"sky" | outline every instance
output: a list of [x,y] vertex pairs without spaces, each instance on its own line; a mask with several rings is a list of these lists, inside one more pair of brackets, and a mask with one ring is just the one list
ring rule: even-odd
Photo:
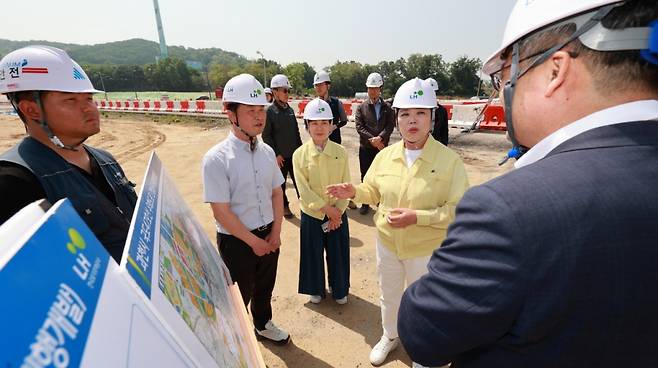
[[[414,53],[441,54],[446,61],[451,62],[463,55],[479,58],[484,61],[500,45],[506,21],[515,0],[371,0],[291,1],[158,0],[167,44],[196,48],[215,47],[238,53],[250,59],[258,59],[257,50],[269,60],[273,60],[284,66],[292,62],[305,61],[318,70],[339,61],[354,61],[371,64],[386,60],[405,58]],[[39,40],[81,44],[95,44],[137,38],[158,41],[153,0],[114,0],[105,2],[77,0],[32,0],[26,10],[22,6],[19,14],[3,16],[0,38],[20,41]]]

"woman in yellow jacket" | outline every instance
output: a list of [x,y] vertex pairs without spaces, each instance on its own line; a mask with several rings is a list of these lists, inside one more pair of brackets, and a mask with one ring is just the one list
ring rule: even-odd
[[403,139],[379,152],[364,178],[364,182],[356,187],[348,183],[328,186],[327,191],[334,198],[352,199],[356,202],[379,206],[373,218],[378,231],[376,245],[378,277],[381,295],[380,299],[382,318],[383,336],[370,353],[371,364],[378,365],[383,363],[389,353],[398,346],[397,315],[404,288],[427,272],[427,265],[433,251],[439,247],[445,237],[448,226],[454,218],[455,207],[469,185],[463,163],[457,154],[432,138],[431,131],[434,110],[437,105],[435,92],[429,84],[416,78],[404,83],[396,93],[393,104],[397,117],[397,126]]
[[306,106],[304,114],[305,125],[311,138],[293,153],[293,169],[300,195],[301,218],[300,223],[300,262],[299,293],[308,294],[312,303],[319,303],[325,296],[325,285],[323,253],[326,251],[328,283],[334,299],[340,304],[346,304],[349,287],[349,229],[345,210],[348,204],[348,200],[337,200],[328,196],[325,190],[327,185],[349,181],[350,177],[347,154],[344,148],[328,139],[334,128],[332,112],[328,103],[316,97]]

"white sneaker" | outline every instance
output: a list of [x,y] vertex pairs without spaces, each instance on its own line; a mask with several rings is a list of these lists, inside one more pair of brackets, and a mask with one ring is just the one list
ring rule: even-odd
[[289,333],[279,328],[270,320],[266,324],[264,330],[255,329],[257,340],[266,339],[276,344],[283,345],[288,343],[290,339]]
[[309,301],[314,304],[318,304],[322,301],[322,297],[319,295],[313,295],[311,296]]
[[418,363],[414,362],[412,362],[412,368],[429,368],[431,367],[424,366]]
[[347,304],[348,301],[348,297],[346,295],[345,297],[338,299],[334,300],[337,301],[335,302],[341,305]]
[[380,340],[373,348],[369,356],[371,364],[377,366],[382,364],[386,359],[389,353],[399,346],[399,339],[395,337],[392,341],[385,336],[382,336]]

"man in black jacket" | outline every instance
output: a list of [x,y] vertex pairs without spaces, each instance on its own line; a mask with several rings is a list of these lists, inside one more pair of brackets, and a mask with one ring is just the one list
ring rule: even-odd
[[527,151],[516,163],[516,170],[466,192],[457,208],[456,217],[441,247],[435,251],[428,265],[429,273],[405,290],[398,321],[400,339],[414,362],[436,366],[451,362],[455,368],[504,367],[658,367],[658,317],[658,298],[653,290],[658,290],[658,226],[658,43],[649,40],[658,40],[658,8],[653,1],[536,0],[518,2],[510,17],[502,46],[484,65],[483,71],[491,76],[494,88],[502,89],[509,137],[520,153]]
[[99,113],[91,95],[96,92],[83,69],[62,50],[44,46],[30,46],[10,53],[0,61],[0,93],[6,94],[23,122],[28,136],[11,149],[0,156],[0,192],[3,198],[0,207],[0,223],[4,222],[23,207],[36,200],[46,198],[52,203],[66,197],[116,262],[120,261],[137,197],[132,185],[114,158],[106,151],[83,144],[86,139],[100,131]]
[[[437,107],[434,114],[434,121],[432,133],[433,138],[446,146],[448,145],[449,138],[448,131],[449,126],[448,115],[447,109],[443,106],[437,102]],[[438,94],[439,87],[437,81],[433,78],[427,78],[425,82],[430,84],[437,94]]]
[[333,118],[334,129],[328,138],[335,143],[341,144],[342,140],[340,132],[340,129],[347,124],[347,117],[342,102],[337,98],[329,95],[329,92],[331,84],[330,75],[326,72],[322,71],[315,74],[314,79],[314,88],[318,97],[327,102],[330,106],[334,119]]
[[[390,137],[395,125],[395,114],[389,103],[385,102],[381,97],[381,88],[383,84],[383,79],[379,73],[372,73],[367,77],[366,84],[369,99],[359,105],[355,113],[355,125],[360,138],[359,153],[359,158],[361,177],[362,181],[378,152],[388,145]],[[369,205],[363,204],[359,211],[363,216],[369,212]]]
[[[266,115],[266,123],[262,135],[263,141],[269,145],[274,150],[278,164],[285,180],[290,174],[298,199],[299,195],[297,188],[293,171],[292,156],[295,150],[302,145],[299,128],[294,111],[288,104],[288,97],[291,86],[287,77],[281,73],[273,77],[271,81],[271,88],[274,98],[272,105],[268,107]],[[282,184],[284,204],[284,217],[289,218],[293,217],[285,191],[286,181]]]

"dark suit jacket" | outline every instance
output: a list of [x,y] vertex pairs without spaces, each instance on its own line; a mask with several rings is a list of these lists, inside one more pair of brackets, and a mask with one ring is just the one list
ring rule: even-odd
[[542,160],[469,190],[458,205],[456,217],[442,246],[434,253],[428,266],[430,273],[406,289],[399,313],[399,335],[412,360],[425,365],[440,365],[452,361],[454,367],[534,368],[549,367],[658,367],[658,122],[632,122],[593,129],[564,142]]
[[380,117],[378,121],[374,104],[369,99],[360,104],[357,108],[355,114],[355,123],[356,129],[360,137],[360,147],[378,151],[375,147],[370,144],[369,139],[379,136],[381,137],[385,146],[388,145],[390,137],[395,126],[395,113],[389,103],[380,98],[381,104]]
[[435,110],[435,116],[433,129],[432,134],[435,140],[436,140],[447,146],[449,137],[448,130],[449,126],[448,125],[449,123],[447,109],[439,104]]

